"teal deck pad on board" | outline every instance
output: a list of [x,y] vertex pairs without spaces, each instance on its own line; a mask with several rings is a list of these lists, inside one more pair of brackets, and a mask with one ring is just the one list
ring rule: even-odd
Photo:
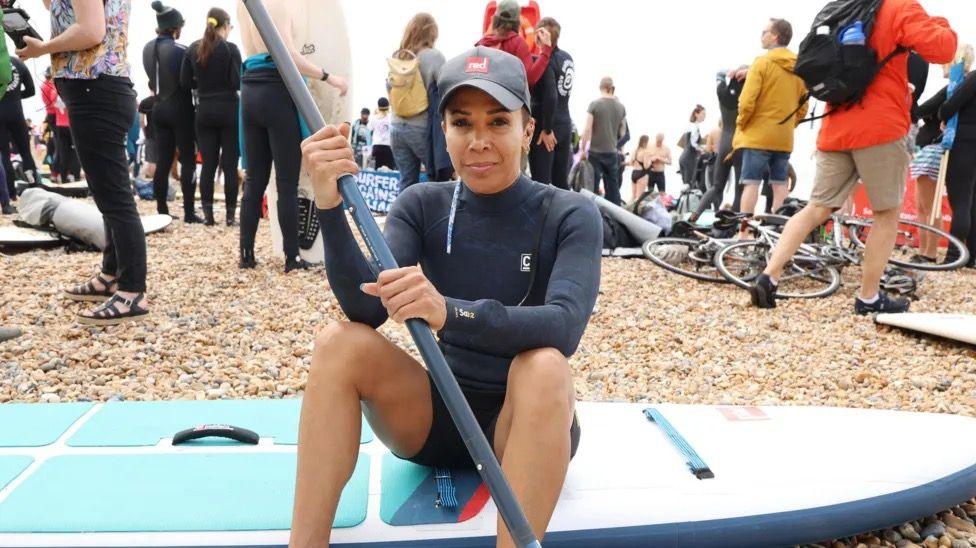
[[20,474],[33,462],[33,458],[26,456],[2,456],[0,459],[0,489],[2,489]]
[[436,506],[437,492],[434,470],[399,458],[392,454],[388,453],[383,456],[381,475],[381,488],[380,517],[387,524],[397,526],[454,523],[465,521],[477,515],[487,502],[489,497],[488,492],[477,472],[473,470],[451,470],[452,480],[455,486],[458,508],[450,509]]
[[[296,398],[289,399],[219,400],[192,401],[182,400],[139,402],[108,402],[68,440],[68,445],[74,447],[111,447],[153,446],[183,430],[205,424],[226,424],[251,430],[263,437],[273,437],[276,445],[297,445],[301,400]],[[208,438],[187,443],[187,446],[235,445],[239,442],[217,438]],[[372,431],[364,419],[360,443],[367,443],[373,439]]]
[[0,447],[38,447],[52,444],[93,406],[91,402],[42,404],[34,403],[10,403],[0,404]]
[[[279,530],[290,530],[295,478],[296,455],[292,453],[215,453],[202,454],[78,455],[54,457],[44,463],[0,504],[0,533],[149,532]],[[366,518],[370,457],[360,453],[354,473],[342,493],[333,527],[339,528],[356,526]]]

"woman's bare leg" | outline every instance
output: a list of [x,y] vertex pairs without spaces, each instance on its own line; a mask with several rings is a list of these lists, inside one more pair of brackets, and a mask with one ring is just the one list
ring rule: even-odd
[[427,373],[419,363],[376,331],[362,324],[342,322],[332,324],[317,334],[314,351],[302,407],[299,435],[296,488],[290,547],[327,546],[341,491],[353,473],[358,454],[361,429],[361,413],[365,413],[374,431],[384,444],[399,455],[414,455],[421,449],[429,433],[432,417],[431,397]]
[[[545,348],[520,353],[513,361],[509,372],[506,398],[495,427],[494,446],[503,470],[537,537],[541,539],[546,531],[564,482],[570,459],[571,442],[570,435],[575,397],[570,366],[567,359],[555,349]],[[514,543],[499,515],[497,547],[513,547]]]
[[[916,199],[917,221],[928,226],[932,209],[932,203],[934,199],[936,182],[931,178],[927,176],[920,176],[916,182]],[[920,238],[920,246],[918,252],[923,256],[934,259],[937,257],[937,251],[938,241],[931,233],[922,231]],[[941,214],[941,210],[936,221],[935,228],[942,229]]]

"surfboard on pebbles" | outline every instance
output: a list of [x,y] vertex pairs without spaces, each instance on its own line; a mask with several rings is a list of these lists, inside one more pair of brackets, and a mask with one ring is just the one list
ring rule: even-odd
[[[546,547],[588,547],[679,546],[683,547],[788,546],[880,529],[935,513],[976,496],[976,419],[957,415],[814,407],[755,407],[581,402],[576,406],[583,434],[544,541]],[[208,546],[286,546],[291,517],[299,400],[287,399],[0,405],[0,441],[0,546]],[[473,471],[436,472],[398,460],[364,425],[356,471],[343,493],[332,537],[335,546],[493,547],[497,512]],[[932,454],[904,451],[879,456],[871,451],[823,451],[810,448],[863,446],[866,432],[879,439],[902,436],[908,430],[954,440],[953,451]],[[174,447],[176,432],[230,429],[258,442],[254,445],[211,437]],[[455,487],[457,504],[446,494]],[[447,488],[435,476],[449,477]]]
[[[65,243],[64,239],[49,231],[12,225],[0,226],[0,247],[22,247],[29,248],[56,247]],[[151,234],[165,230],[172,222],[173,218],[168,215],[157,214],[140,217],[146,234]]]
[[901,313],[899,314],[878,314],[875,318],[876,323],[953,340],[976,346],[976,315],[940,313]]
[[[344,76],[350,85],[348,92],[344,97],[340,97],[338,91],[330,85],[319,80],[309,80],[308,85],[317,106],[327,124],[338,124],[352,121],[353,73],[350,40],[341,0],[289,0],[290,12],[297,15],[293,19],[292,34],[299,52],[318,66],[327,67],[328,72]],[[300,253],[303,259],[311,263],[321,263],[324,255],[323,243],[315,213],[313,189],[309,178],[302,172],[299,181],[299,231]],[[278,256],[283,256],[282,236],[276,206],[277,192],[274,184],[269,184],[267,192],[273,249]]]

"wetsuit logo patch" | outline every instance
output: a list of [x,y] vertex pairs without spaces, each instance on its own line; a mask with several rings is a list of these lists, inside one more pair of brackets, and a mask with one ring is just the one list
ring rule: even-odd
[[520,272],[531,272],[532,255],[527,253],[522,253],[520,259]]
[[466,62],[465,73],[476,73],[487,74],[489,71],[489,59],[486,57],[469,57]]

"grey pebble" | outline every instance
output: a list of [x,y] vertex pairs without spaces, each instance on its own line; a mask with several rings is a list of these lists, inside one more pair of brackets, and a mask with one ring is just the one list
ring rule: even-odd
[[936,520],[924,527],[919,535],[923,538],[926,538],[930,536],[933,536],[937,538],[942,536],[946,532],[946,528],[944,524],[940,521]]

